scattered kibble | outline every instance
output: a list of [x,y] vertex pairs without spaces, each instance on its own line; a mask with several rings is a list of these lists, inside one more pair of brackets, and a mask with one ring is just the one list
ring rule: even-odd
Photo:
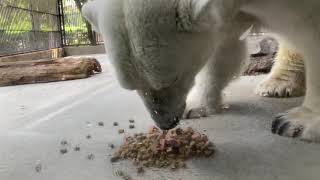
[[130,124],[131,123],[132,123],[136,122],[132,119],[129,119]]
[[118,126],[119,125],[118,122],[114,122],[113,125],[114,126]]
[[130,129],[134,129],[136,127],[132,124],[130,125],[129,126]]
[[40,173],[42,169],[42,165],[40,161],[37,161],[35,168],[35,171],[38,173]]
[[115,144],[109,143],[108,146],[110,149],[114,149],[115,146],[113,145]]
[[148,133],[142,133],[134,134],[134,136],[129,136],[125,138],[125,141],[118,151],[116,151],[111,159],[111,162],[116,162],[123,159],[128,159],[133,160],[133,164],[139,167],[153,167],[162,168],[169,167],[174,170],[175,169],[182,168],[186,166],[185,161],[190,158],[197,157],[209,157],[213,155],[215,151],[215,148],[213,143],[209,141],[207,136],[199,133],[195,131],[190,127],[185,129],[178,128],[167,131],[162,131],[156,127],[152,127]]
[[87,139],[91,139],[92,137],[90,134],[86,136]]
[[68,142],[65,140],[63,140],[59,143],[64,146],[64,145],[68,145]]
[[122,134],[126,131],[123,129],[119,129],[118,132],[120,134]]
[[92,160],[95,158],[94,154],[90,153],[89,155],[88,153],[87,159]]
[[98,122],[98,126],[104,126],[104,122]]
[[65,154],[69,151],[67,149],[63,148],[64,149],[60,149],[60,153],[63,154]]
[[80,147],[79,146],[75,146],[77,147],[74,147],[74,151],[80,151]]

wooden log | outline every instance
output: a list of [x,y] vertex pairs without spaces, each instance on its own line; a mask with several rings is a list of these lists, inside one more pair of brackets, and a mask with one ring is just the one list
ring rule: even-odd
[[60,58],[52,60],[32,61],[25,61],[0,63],[0,86],[5,86],[26,84],[51,82],[60,81],[79,79],[83,78],[87,78],[93,75],[102,71],[101,66],[98,61],[94,58],[88,57],[81,57],[77,58],[73,57],[69,57],[67,58]]

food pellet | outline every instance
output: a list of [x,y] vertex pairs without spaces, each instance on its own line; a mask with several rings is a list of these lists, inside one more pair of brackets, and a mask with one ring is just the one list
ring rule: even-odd
[[80,151],[80,147],[79,146],[75,146],[77,147],[74,147],[74,151]]
[[89,155],[88,153],[87,159],[92,160],[95,158],[94,154],[90,153]]
[[110,149],[114,149],[115,146],[113,145],[115,144],[109,143],[108,145]]
[[64,148],[65,149],[60,149],[60,153],[62,154],[66,154],[68,151],[68,150]]
[[91,139],[93,137],[91,135],[87,135],[86,137],[87,139]]
[[123,134],[125,132],[124,129],[119,129],[118,132],[119,134]]
[[134,129],[136,127],[132,124],[130,125],[129,126],[130,129]]
[[98,126],[104,126],[104,122],[98,122]]
[[41,172],[42,168],[42,165],[40,161],[37,161],[35,168],[35,170],[37,173]]
[[65,140],[63,140],[59,143],[62,145],[63,145],[63,146],[68,144],[69,143]]
[[136,122],[132,119],[129,119],[130,124],[131,123],[132,123]]
[[113,125],[114,126],[118,126],[119,125],[118,122],[114,122]]

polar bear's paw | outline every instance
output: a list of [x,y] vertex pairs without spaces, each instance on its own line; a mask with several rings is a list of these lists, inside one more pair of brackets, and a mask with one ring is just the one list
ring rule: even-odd
[[272,124],[272,133],[277,134],[283,136],[301,139],[302,140],[316,142],[320,142],[320,114],[316,113],[309,109],[302,106],[296,108],[294,108],[289,111],[285,113],[279,114],[275,119]]
[[269,77],[258,85],[255,91],[255,93],[261,96],[266,97],[296,97],[303,96],[305,93],[305,85],[302,83],[298,83],[301,81],[290,81],[279,78]]
[[227,105],[219,105],[219,106],[215,108],[211,108],[203,106],[194,108],[188,108],[185,112],[183,116],[184,119],[196,119],[204,117],[207,117],[214,114],[217,114],[221,113],[224,109],[228,109],[230,107]]
[[186,119],[195,119],[203,117],[207,117],[210,116],[210,112],[208,108],[204,107],[200,107],[196,108],[192,108],[185,111],[183,118]]

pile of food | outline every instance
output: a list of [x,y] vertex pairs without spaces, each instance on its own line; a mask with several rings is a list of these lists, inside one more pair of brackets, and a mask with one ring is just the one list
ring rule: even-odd
[[152,127],[148,133],[142,134],[144,133],[135,134],[132,136],[125,137],[125,141],[123,145],[116,151],[111,159],[111,162],[115,162],[119,160],[126,159],[133,160],[134,164],[139,167],[138,169],[142,167],[158,167],[156,168],[170,167],[173,169],[185,167],[185,161],[190,158],[195,157],[209,157],[213,155],[215,151],[214,144],[208,140],[207,136],[195,131],[191,127],[184,129],[178,128],[167,131],[162,131],[156,127]]

